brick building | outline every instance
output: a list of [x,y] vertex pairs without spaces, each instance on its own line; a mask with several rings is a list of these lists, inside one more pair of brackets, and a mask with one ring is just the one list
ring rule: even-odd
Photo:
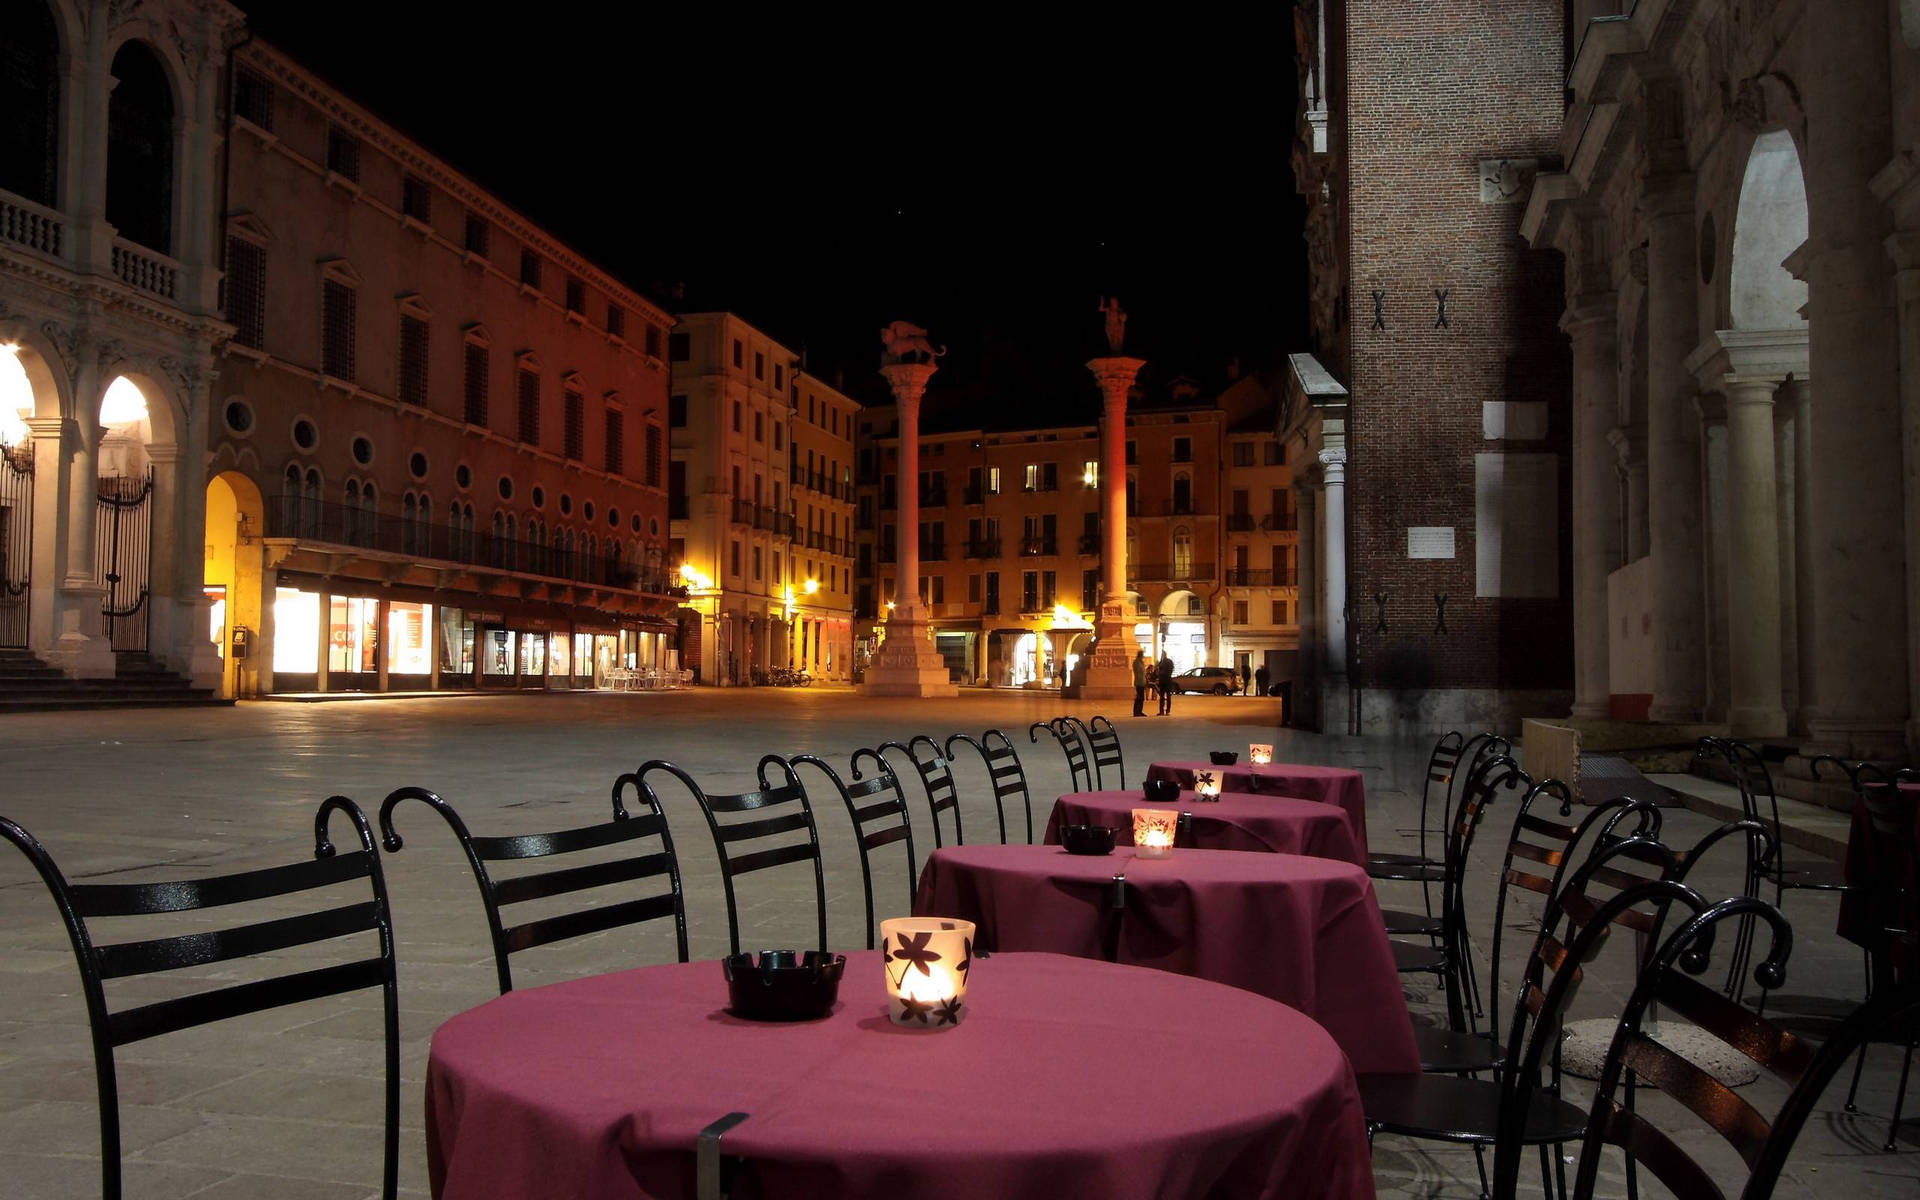
[[[929,606],[934,638],[956,682],[1003,687],[1058,688],[1088,646],[1101,597],[1099,423],[1003,430],[940,428],[938,421],[922,424],[920,466],[920,594]],[[1249,379],[1210,401],[1191,380],[1175,380],[1158,403],[1130,403],[1127,434],[1128,581],[1138,640],[1153,656],[1166,652],[1181,670],[1203,665],[1267,665],[1277,679],[1291,668],[1296,597],[1289,550],[1287,500],[1276,517],[1273,495],[1290,496],[1290,470],[1281,458],[1268,391]],[[856,532],[856,615],[867,635],[894,596],[898,433],[892,408],[867,408],[860,413]]]
[[1297,472],[1302,587],[1302,716],[1324,728],[1392,732],[1509,722],[1523,712],[1564,712],[1570,687],[1566,346],[1558,330],[1560,261],[1527,246],[1518,233],[1533,172],[1559,151],[1564,19],[1558,5],[1496,0],[1442,6],[1310,1],[1297,5],[1301,99],[1293,164],[1308,210],[1312,351],[1291,356],[1280,430]]

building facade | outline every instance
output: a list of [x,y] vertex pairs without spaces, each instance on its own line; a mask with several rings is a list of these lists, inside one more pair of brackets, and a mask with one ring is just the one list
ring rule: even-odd
[[1569,5],[1571,40],[1554,166],[1532,182],[1522,232],[1566,260],[1563,321],[1572,350],[1575,713],[1724,724],[1739,736],[1788,737],[1807,747],[1855,756],[1907,754],[1920,737],[1920,303],[1920,5],[1870,0],[1621,4],[1584,0]]
[[[956,682],[980,686],[1058,689],[1089,648],[1101,598],[1101,426],[1092,424],[1012,430],[922,430],[920,459],[920,594],[928,608],[936,644]],[[1182,671],[1200,665],[1267,666],[1276,680],[1290,667],[1298,628],[1292,624],[1294,587],[1275,581],[1271,565],[1289,561],[1269,548],[1290,536],[1271,527],[1270,493],[1254,504],[1255,488],[1290,490],[1269,404],[1241,430],[1232,431],[1236,410],[1202,398],[1196,385],[1177,380],[1165,403],[1129,409],[1127,434],[1128,595],[1140,644],[1156,659],[1164,652]],[[894,513],[898,487],[898,428],[890,409],[868,408],[860,413],[855,612],[866,640],[896,594]],[[1267,394],[1254,384],[1235,393],[1235,404],[1257,404]],[[1228,497],[1243,505],[1240,522],[1229,519]]]
[[1306,0],[1296,6],[1301,92],[1293,163],[1306,204],[1312,349],[1292,355],[1280,428],[1296,471],[1303,685],[1296,690],[1303,719],[1328,730],[1416,733],[1514,723],[1520,715],[1565,712],[1572,692],[1571,576],[1566,344],[1556,325],[1561,285],[1559,257],[1530,248],[1518,234],[1533,174],[1559,154],[1564,23],[1560,5],[1500,0],[1441,6]]
[[852,667],[852,438],[857,404],[803,369],[801,357],[729,312],[684,315],[671,338],[671,559],[691,590],[691,612],[683,618],[682,648],[701,682],[730,686],[763,682],[770,669],[803,666],[827,679],[850,679]]
[[24,477],[33,503],[7,505],[11,592],[25,596],[10,638],[77,674],[111,674],[115,651],[145,650],[169,667],[238,696],[290,691],[593,686],[614,666],[669,666],[677,583],[667,572],[665,335],[671,318],[267,45],[244,38],[239,11],[212,3],[27,4],[29,36],[8,45],[11,98],[0,182],[0,273],[10,362],[27,395],[0,491]]

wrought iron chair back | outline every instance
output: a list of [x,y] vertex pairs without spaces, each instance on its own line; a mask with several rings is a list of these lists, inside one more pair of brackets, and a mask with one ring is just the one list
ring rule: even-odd
[[1451,1028],[1471,1028],[1469,997],[1478,987],[1472,980],[1471,956],[1468,951],[1464,892],[1471,847],[1487,810],[1495,798],[1495,788],[1530,792],[1534,783],[1511,757],[1501,756],[1480,758],[1462,787],[1448,827],[1442,888],[1442,945],[1449,964],[1444,977]]
[[1114,788],[1122,790],[1126,787],[1124,776],[1124,764],[1119,735],[1114,723],[1104,715],[1094,715],[1084,729],[1093,764],[1097,789],[1105,789],[1104,768],[1112,767],[1116,774]]
[[1068,765],[1071,791],[1093,791],[1095,779],[1087,751],[1079,732],[1068,718],[1057,717],[1045,722],[1030,725],[1030,742],[1037,743],[1039,732],[1044,729],[1052,735],[1062,750]]
[[1007,843],[1005,803],[1016,796],[1020,799],[1025,819],[1026,842],[1033,842],[1033,822],[1031,796],[1024,770],[1014,745],[1001,730],[995,728],[986,730],[979,741],[963,733],[951,735],[944,746],[950,763],[953,758],[953,748],[956,742],[963,742],[973,747],[982,757],[987,767],[993,793],[1002,845]]
[[[604,930],[672,917],[679,961],[688,962],[688,942],[681,877],[670,830],[655,797],[638,787],[638,775],[629,772],[616,778],[611,791],[612,821],[551,833],[505,836],[474,836],[453,806],[428,788],[402,787],[386,796],[378,813],[384,850],[397,854],[406,844],[392,822],[395,807],[410,799],[427,805],[446,822],[460,844],[481,895],[491,938],[500,992],[505,994],[513,989],[510,956],[516,952]],[[588,906],[508,925],[502,915],[507,906],[641,882],[661,881],[665,889],[639,898]],[[620,844],[658,836],[659,848],[650,853],[496,878],[489,865],[531,862]],[[625,793],[632,788],[642,812],[630,815]]]
[[[928,803],[936,850],[944,845],[941,821],[941,813],[951,812],[954,827],[953,838],[955,845],[964,845],[963,825],[956,784],[948,761],[939,744],[930,736],[920,733],[904,743],[893,741],[882,743],[875,752],[882,757],[889,749],[905,754],[920,780]],[[853,777],[858,782],[862,777],[856,763]]]
[[[823,953],[827,949],[826,906],[823,869],[817,827],[807,794],[791,763],[770,753],[761,759],[756,770],[759,790],[738,794],[710,795],[683,769],[663,759],[645,762],[634,775],[637,789],[657,812],[661,807],[650,778],[661,774],[670,775],[693,795],[708,824],[719,861],[727,909],[730,953],[740,953],[738,905],[734,880],[739,876],[794,863],[810,862],[814,879],[818,946]],[[804,831],[805,839],[751,849],[742,847]],[[778,784],[769,779],[769,767],[777,767]]]
[[[1574,1189],[1576,1198],[1591,1200],[1604,1145],[1622,1148],[1677,1196],[1721,1197],[1723,1167],[1703,1164],[1670,1133],[1636,1112],[1632,1093],[1642,1082],[1651,1083],[1726,1141],[1750,1165],[1772,1162],[1774,1173],[1805,1118],[1810,1085],[1817,1079],[1822,1088],[1846,1056],[1823,1051],[1689,976],[1705,971],[1717,927],[1735,920],[1767,925],[1772,935],[1766,956],[1753,972],[1763,990],[1780,987],[1792,946],[1792,928],[1777,908],[1753,897],[1734,897],[1692,914],[1649,958],[1618,1022],[1597,1086]],[[1771,1122],[1746,1098],[1655,1039],[1644,1029],[1647,1015],[1655,1004],[1687,1021],[1793,1088],[1794,1098],[1780,1112],[1799,1106],[1786,1122]],[[1743,1196],[1766,1196],[1773,1181],[1756,1191],[1757,1176],[1751,1172]]]
[[[864,748],[854,751],[849,761],[854,783],[845,782],[828,762],[812,754],[798,755],[788,761],[796,769],[804,763],[826,774],[841,798],[852,823],[860,856],[864,899],[866,948],[875,948],[875,917],[871,851],[896,842],[905,842],[908,912],[912,908],[918,872],[909,811],[898,776],[884,757],[874,749]],[[860,772],[862,760],[869,760],[870,775],[863,779]]]
[[[94,1051],[101,1134],[103,1195],[109,1200],[122,1196],[121,1136],[115,1050],[130,1043],[252,1013],[375,987],[382,989],[386,1080],[382,1195],[390,1200],[397,1191],[400,1064],[396,972],[387,888],[369,826],[356,804],[336,795],[320,803],[316,815],[313,861],[190,880],[135,884],[70,884],[43,846],[24,827],[0,817],[0,836],[18,848],[36,869],[58,907],[79,967]],[[377,933],[378,951],[369,956],[118,1009],[108,1004],[106,981],[233,961],[365,933]],[[299,894],[367,880],[370,899],[217,930],[105,944],[95,942],[89,920],[182,913]],[[334,813],[344,813],[354,826],[359,848],[340,854],[328,837],[328,822]]]

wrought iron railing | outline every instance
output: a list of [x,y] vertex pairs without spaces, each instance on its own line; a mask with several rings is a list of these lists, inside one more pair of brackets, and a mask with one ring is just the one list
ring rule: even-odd
[[[1214,577],[1214,564],[1209,563],[1175,564],[1147,564],[1129,564],[1128,573],[1130,580],[1162,582],[1208,580]],[[1180,569],[1184,564],[1185,570]]]
[[1101,536],[1097,533],[1084,533],[1078,537],[1077,547],[1079,555],[1095,555],[1101,553]]
[[998,558],[1001,553],[1001,541],[997,538],[991,539],[969,539],[964,545],[964,556],[969,559],[989,559]]
[[1227,527],[1230,532],[1251,532],[1255,527],[1255,519],[1251,513],[1237,512],[1228,514],[1226,519]]
[[1058,553],[1056,539],[1047,537],[1022,538],[1021,547],[1021,555],[1026,556],[1052,556]]
[[666,596],[684,597],[688,592],[664,566],[635,562],[627,555],[582,547],[584,535],[576,533],[573,543],[509,538],[483,529],[411,519],[293,495],[271,497],[266,511],[267,536],[370,549],[419,559],[466,564]]

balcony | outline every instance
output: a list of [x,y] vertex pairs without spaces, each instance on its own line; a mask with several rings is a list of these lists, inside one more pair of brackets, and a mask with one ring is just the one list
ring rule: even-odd
[[969,539],[964,545],[964,556],[969,559],[994,559],[1001,556],[1001,541],[997,538],[991,539]]
[[1236,512],[1228,515],[1226,519],[1228,532],[1251,532],[1255,527],[1255,519],[1250,513]]
[[271,497],[266,510],[266,536],[371,550],[424,562],[461,564],[678,598],[686,597],[687,589],[664,567],[642,566],[616,555],[569,551],[547,543],[499,537],[485,531],[406,519],[343,505],[288,495]]
[[1058,554],[1056,539],[1043,537],[1022,538],[1021,547],[1021,555],[1026,556],[1054,556]]
[[1101,543],[1101,536],[1097,533],[1084,533],[1078,537],[1078,554],[1085,556],[1100,554],[1102,550]]
[[61,213],[0,190],[0,240],[52,257],[60,257],[65,240],[65,220]]
[[753,521],[753,505],[748,501],[736,498],[732,501],[731,512],[731,519],[734,524],[752,525]]
[[1128,575],[1134,582],[1188,582],[1214,579],[1214,563],[1193,563],[1189,564],[1129,564]]
[[1261,529],[1270,532],[1298,532],[1298,515],[1296,511],[1279,514],[1269,514],[1261,518]]
[[123,239],[115,238],[110,253],[110,263],[113,274],[123,282],[138,290],[145,291],[169,300],[176,299],[180,263]]
[[1274,572],[1268,569],[1229,568],[1226,573],[1226,585],[1234,587],[1267,587],[1274,585]]

